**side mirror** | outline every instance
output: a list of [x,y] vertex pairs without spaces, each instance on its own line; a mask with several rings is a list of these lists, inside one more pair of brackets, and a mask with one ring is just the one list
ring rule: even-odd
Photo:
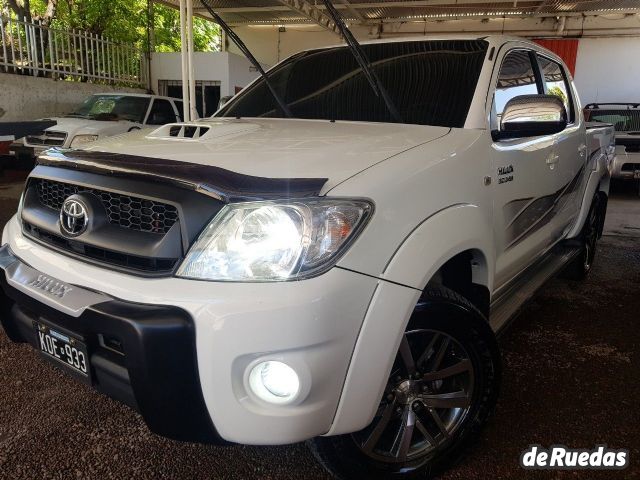
[[218,108],[219,109],[220,109],[234,97],[230,95],[227,96],[222,96],[219,101]]
[[552,95],[522,95],[513,98],[507,102],[500,120],[500,130],[492,132],[493,139],[498,140],[549,135],[563,131],[568,124],[567,113],[563,102],[559,97]]

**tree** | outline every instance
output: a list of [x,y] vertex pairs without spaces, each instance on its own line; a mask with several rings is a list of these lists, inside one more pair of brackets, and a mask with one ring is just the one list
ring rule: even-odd
[[[176,9],[169,8],[159,4],[154,7],[154,28],[156,51],[165,52],[180,51],[180,36],[179,13]],[[196,51],[216,51],[220,49],[220,30],[218,25],[210,21],[198,17],[194,17],[193,25],[194,37],[194,47]]]
[[58,4],[58,0],[36,0],[34,7],[36,12],[35,15],[31,5],[31,0],[8,0],[8,6],[16,15],[20,19],[27,19],[27,21],[40,21],[45,26],[49,26],[51,22],[56,16]]
[[[25,18],[29,21],[41,21],[43,25],[64,30],[79,30],[106,37],[114,41],[130,44],[142,49],[147,49],[147,25],[148,19],[147,0],[8,0],[8,6],[19,19]],[[180,51],[179,11],[157,3],[154,7],[154,24],[156,51]],[[194,20],[194,46],[197,51],[214,51],[220,48],[220,31],[218,25],[197,16]]]

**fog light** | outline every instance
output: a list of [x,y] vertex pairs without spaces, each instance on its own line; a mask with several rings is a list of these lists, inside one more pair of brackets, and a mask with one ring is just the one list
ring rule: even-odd
[[249,378],[249,384],[254,393],[263,400],[270,403],[281,404],[290,403],[297,395],[300,388],[300,383],[298,375],[293,369],[284,363],[277,361],[268,361],[257,364],[251,371]]

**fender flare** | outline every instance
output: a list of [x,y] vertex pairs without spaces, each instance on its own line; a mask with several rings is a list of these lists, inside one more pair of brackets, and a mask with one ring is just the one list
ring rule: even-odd
[[462,252],[471,250],[478,253],[473,257],[476,264],[473,273],[474,282],[486,286],[490,291],[493,284],[494,264],[493,241],[494,237],[492,215],[483,214],[483,209],[471,204],[456,204],[439,210],[421,222],[400,245],[385,267],[381,278],[422,290],[437,271],[450,259]]
[[456,204],[440,210],[421,222],[404,240],[389,261],[368,307],[353,353],[334,420],[328,435],[344,434],[360,430],[369,424],[374,416],[385,388],[401,339],[425,286],[439,268],[456,254],[469,250],[481,252],[484,257],[484,265],[478,264],[477,280],[484,280],[489,288],[493,279],[493,256],[490,246],[493,239],[493,224],[490,216],[483,216],[482,209],[470,204]]
[[595,168],[589,172],[589,176],[587,182],[583,195],[582,201],[579,214],[575,223],[567,235],[566,239],[574,239],[579,235],[585,222],[594,197],[597,192],[600,192],[608,197],[609,193],[610,179],[610,172],[607,165],[608,161],[606,155],[601,155],[596,161]]

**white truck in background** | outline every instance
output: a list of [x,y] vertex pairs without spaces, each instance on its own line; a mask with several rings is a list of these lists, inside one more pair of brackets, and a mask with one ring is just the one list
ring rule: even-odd
[[52,147],[69,148],[77,148],[88,145],[98,140],[140,129],[180,121],[182,116],[182,101],[172,98],[146,94],[128,93],[103,93],[91,95],[70,114],[45,120],[55,120],[56,125],[26,136],[19,142],[13,145],[12,150],[16,156],[32,158]]
[[[267,74],[275,90],[259,78],[208,119],[139,131],[72,149],[53,149],[42,154],[29,178],[18,211],[4,229],[0,251],[2,323],[11,340],[31,343],[45,357],[80,380],[138,410],[152,431],[179,440],[269,445],[307,441],[317,458],[338,478],[431,478],[457,458],[494,411],[502,375],[496,335],[539,287],[560,271],[581,279],[591,270],[606,211],[614,128],[586,125],[578,95],[564,63],[554,54],[529,41],[501,36],[458,36],[381,40],[361,45],[372,65],[363,69],[345,45],[301,52],[275,66]],[[375,94],[366,75],[376,74],[389,96]]]

